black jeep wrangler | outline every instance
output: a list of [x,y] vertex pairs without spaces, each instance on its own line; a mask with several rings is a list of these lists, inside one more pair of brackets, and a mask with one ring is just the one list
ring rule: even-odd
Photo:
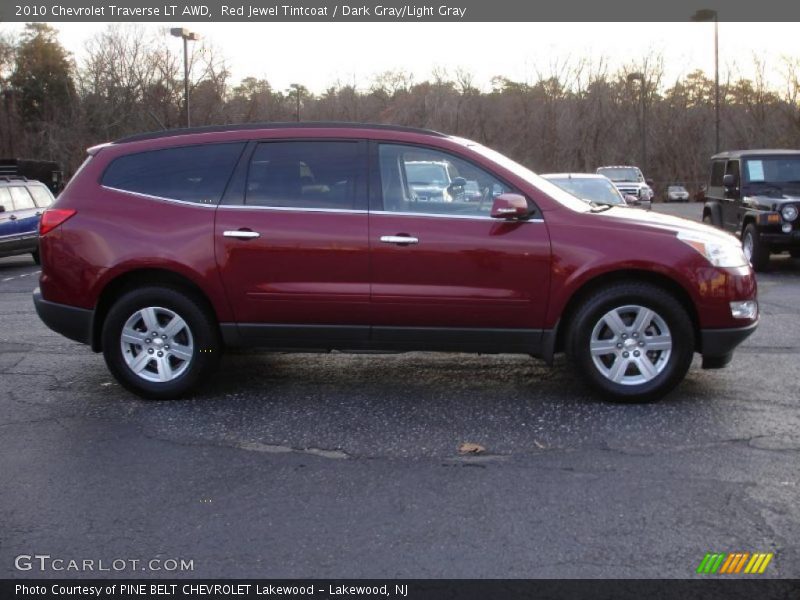
[[744,253],[756,271],[764,270],[768,264],[770,254],[789,251],[792,257],[800,259],[800,221],[797,216],[800,209],[800,150],[740,150],[720,153],[711,157],[711,171],[703,213],[703,221],[724,229],[740,236]]

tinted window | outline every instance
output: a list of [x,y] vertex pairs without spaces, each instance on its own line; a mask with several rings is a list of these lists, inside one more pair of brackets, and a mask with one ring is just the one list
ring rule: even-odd
[[165,198],[213,205],[218,202],[244,146],[243,142],[226,144],[208,144],[143,152],[120,157],[114,160],[105,171],[102,182],[107,187]]
[[8,212],[13,211],[13,205],[11,199],[11,195],[7,187],[0,187],[0,205]]
[[41,208],[47,208],[52,204],[54,199],[51,193],[46,187],[33,185],[35,186],[29,186],[28,189],[34,199],[36,207]]
[[443,152],[409,146],[382,144],[379,150],[379,158],[384,211],[451,215],[456,216],[489,215],[494,197],[512,190],[489,173],[457,157]]
[[244,203],[249,205],[306,209],[333,209],[346,210],[355,209],[358,191],[365,179],[366,169],[364,161],[360,160],[360,147],[357,142],[294,141],[290,142],[272,142],[259,144],[253,155],[249,169]]
[[9,189],[11,193],[13,204],[15,210],[23,210],[35,208],[33,199],[27,189],[22,186],[11,186]]
[[724,161],[713,161],[712,164],[710,183],[711,186],[723,186],[723,177],[725,169],[725,165]]
[[733,161],[728,161],[727,165],[726,174],[729,174],[733,175],[735,184],[738,185],[739,183],[739,164],[738,160],[731,160]]

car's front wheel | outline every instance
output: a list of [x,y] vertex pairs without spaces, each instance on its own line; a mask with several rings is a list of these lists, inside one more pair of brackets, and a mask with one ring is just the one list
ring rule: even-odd
[[694,351],[694,329],[691,319],[682,304],[665,290],[653,285],[641,283],[620,283],[606,287],[585,300],[577,309],[568,332],[567,352],[572,362],[591,385],[606,399],[624,402],[642,402],[655,400],[672,390],[684,377],[691,363]]
[[150,399],[173,399],[184,395],[190,391],[217,366],[222,350],[217,326],[209,310],[193,296],[177,289],[166,287],[148,287],[131,291],[120,297],[110,309],[103,325],[102,338],[103,352],[108,368],[123,386],[142,397]]
[[742,248],[746,258],[751,264],[755,271],[762,271],[766,269],[769,263],[770,253],[769,247],[762,241],[757,228],[753,223],[749,223],[745,228],[742,234]]

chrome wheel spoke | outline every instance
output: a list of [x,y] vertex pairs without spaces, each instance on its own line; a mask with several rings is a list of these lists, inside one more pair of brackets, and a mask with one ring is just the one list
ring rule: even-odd
[[178,359],[182,360],[187,361],[191,360],[192,356],[192,351],[189,347],[181,345],[175,344],[171,344],[169,348],[168,353]]
[[608,378],[617,383],[621,382],[627,370],[630,360],[619,356],[616,357],[612,366],[608,372]]
[[642,307],[639,311],[631,327],[632,330],[640,334],[644,334],[645,330],[649,327],[655,313],[649,309]]
[[659,373],[656,367],[650,360],[647,356],[643,356],[638,358],[635,362],[637,368],[642,376],[646,378],[648,381],[655,377]]
[[146,334],[137,330],[127,327],[123,329],[121,338],[122,342],[134,345],[141,346],[145,344]]
[[164,356],[157,359],[156,363],[160,380],[165,382],[170,380],[174,378],[173,372],[168,357]]
[[645,348],[648,351],[671,350],[672,346],[672,340],[670,335],[657,335],[659,336],[646,337],[645,340],[646,345]]
[[609,340],[593,340],[591,343],[591,354],[598,356],[603,356],[615,353],[617,348],[615,340],[611,339]]
[[157,330],[159,326],[156,314],[155,309],[151,307],[140,310],[140,313],[145,326],[149,332],[153,332]]
[[169,338],[173,337],[182,330],[186,327],[186,323],[182,318],[177,315],[175,315],[162,332],[164,336],[165,335]]
[[606,324],[612,331],[616,335],[623,332],[627,331],[627,326],[625,325],[617,311],[618,310],[612,310],[607,313],[603,318]]
[[129,366],[133,372],[139,374],[143,370],[144,370],[152,358],[153,357],[145,352],[142,352],[129,362]]

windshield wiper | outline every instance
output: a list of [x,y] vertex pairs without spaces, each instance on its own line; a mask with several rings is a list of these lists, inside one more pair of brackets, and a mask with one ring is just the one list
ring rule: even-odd
[[596,213],[604,212],[608,210],[615,205],[608,203],[599,203],[595,201],[590,201],[589,203],[591,207],[591,212]]

